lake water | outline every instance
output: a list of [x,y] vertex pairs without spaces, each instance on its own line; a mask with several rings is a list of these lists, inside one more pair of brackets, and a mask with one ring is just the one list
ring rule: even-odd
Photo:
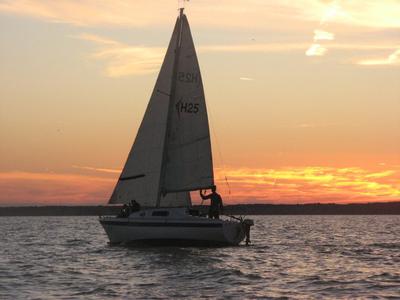
[[253,246],[247,246],[219,248],[191,248],[169,247],[130,248],[121,246],[110,246],[106,236],[96,217],[0,217],[0,299],[118,299],[211,298],[250,299],[261,298],[299,299],[384,298],[400,299],[400,216],[256,216],[252,234]]

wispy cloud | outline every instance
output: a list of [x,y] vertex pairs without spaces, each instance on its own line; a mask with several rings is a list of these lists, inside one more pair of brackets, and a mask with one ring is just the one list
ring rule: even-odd
[[[397,0],[380,0],[329,1],[311,0],[300,0],[294,1],[284,0],[268,1],[250,0],[246,1],[228,0],[220,0],[217,5],[213,0],[202,1],[190,3],[187,8],[200,25],[209,27],[213,26],[236,27],[265,28],[265,20],[271,20],[272,25],[278,23],[280,27],[285,26],[285,20],[292,20],[319,21],[321,25],[333,21],[344,24],[379,28],[392,27],[390,28],[400,27],[400,22],[399,18],[400,10]],[[156,2],[148,1],[139,1],[117,0],[113,1],[101,0],[13,0],[0,2],[0,12],[37,18],[52,22],[62,22],[80,26],[131,26],[140,27],[152,25],[168,24],[171,20],[170,16],[177,6],[169,0],[160,0]]]
[[322,25],[330,21],[332,21],[338,16],[346,16],[346,15],[342,10],[342,9],[339,5],[338,1],[329,1],[326,8],[324,11],[322,16],[320,20],[320,24]]
[[370,66],[389,65],[400,65],[400,49],[398,49],[386,57],[380,58],[373,58],[360,60],[356,62],[357,64],[366,66]]
[[[334,34],[330,32],[320,29],[314,29],[314,35],[313,39],[314,43],[306,50],[306,56],[323,56],[327,53],[327,48],[316,42],[323,41],[330,41],[334,40]],[[337,1],[333,1],[333,2],[329,4],[320,21],[320,26],[322,26],[330,20],[336,17],[341,9],[337,3]]]
[[308,56],[322,56],[326,54],[327,49],[319,44],[312,44],[307,50],[305,54]]
[[83,40],[89,41],[100,45],[114,47],[119,47],[123,45],[120,42],[113,40],[112,39],[97,35],[85,33],[83,33],[81,34],[76,36],[72,36],[73,38],[77,38]]
[[[196,48],[201,52],[244,52],[242,53],[251,52],[258,52],[262,53],[277,52],[296,52],[303,51],[308,45],[307,43],[297,42],[298,43],[284,42],[279,43],[266,43],[250,44],[246,44],[206,45],[200,45]],[[391,50],[396,47],[397,44],[389,43],[381,43],[377,44],[373,43],[360,43],[354,42],[352,43],[330,43],[329,47],[333,49],[346,50],[370,51],[379,50]]]
[[[335,48],[328,44],[327,46],[326,42],[332,41],[336,38],[334,33],[322,29],[333,24],[344,24],[356,27],[379,28],[400,28],[400,6],[398,2],[389,0],[380,2],[368,0],[360,2],[358,1],[347,2],[339,0],[321,1],[326,8],[320,10],[321,16],[318,28],[314,30],[313,43],[304,53],[308,56],[323,56],[327,54],[328,49]],[[366,65],[388,65],[397,64],[399,59],[397,51],[386,58],[359,60],[355,64]],[[392,44],[392,50],[396,45]],[[379,43],[374,44],[379,46]]]
[[[51,22],[68,23],[77,26],[93,27],[94,26],[128,26],[139,27],[163,23],[168,20],[168,15],[165,10],[167,7],[167,1],[160,1],[156,3],[149,1],[131,1],[117,0],[113,1],[99,0],[59,0],[55,1],[49,0],[14,0],[10,1],[2,1],[0,4],[0,11],[6,13],[31,17],[45,20]],[[154,12],[148,14],[143,12]]]
[[85,33],[75,37],[77,38],[95,43],[97,45],[97,49],[91,54],[91,58],[97,60],[105,62],[105,75],[111,77],[120,77],[130,75],[146,74],[154,72],[158,70],[164,54],[164,48],[151,47],[131,46],[106,38],[95,35]]
[[314,31],[314,41],[325,40],[334,40],[334,34],[329,32],[317,29],[315,30]]
[[[152,73],[159,70],[166,48],[160,47],[151,47],[130,45],[114,40],[110,38],[92,34],[83,33],[73,37],[83,40],[88,41],[94,44],[95,48],[89,57],[104,63],[104,74],[109,77],[120,77],[132,75],[139,75]],[[223,52],[249,53],[298,52],[304,51],[307,46],[307,43],[248,43],[246,44],[208,45],[198,45],[197,50],[202,53]],[[366,51],[383,50],[393,50],[393,44],[345,44],[331,43],[329,47],[333,49]],[[326,53],[327,49],[316,42],[306,52],[306,56],[322,56]],[[323,33],[318,33],[318,37],[325,36],[325,40],[331,38],[330,33],[325,32]],[[241,77],[240,80],[254,80],[253,78]]]
[[245,77],[240,77],[239,79],[243,81],[253,81],[254,79],[253,78]]
[[303,124],[299,124],[295,127],[298,128],[316,128],[317,126],[317,125],[309,123],[301,123]]
[[[261,37],[265,28],[293,36],[293,30],[300,31],[308,30],[310,21],[317,24],[311,45],[305,41],[297,41],[271,44],[239,45],[209,45],[203,48],[204,51],[294,51],[299,49],[308,56],[323,56],[336,46],[331,45],[339,26],[343,32],[350,31],[354,33],[367,32],[372,29],[377,30],[387,29],[394,30],[400,28],[400,6],[397,0],[365,0],[341,1],[301,0],[297,1],[279,0],[273,2],[254,0],[243,1],[231,0],[220,0],[217,5],[211,0],[190,3],[187,8],[193,23],[200,27],[214,30],[218,27],[236,32],[238,28],[248,28],[259,31]],[[0,13],[36,18],[47,22],[66,23],[76,26],[88,28],[121,27],[143,27],[172,25],[176,6],[167,0],[151,1],[139,1],[117,0],[112,2],[104,0],[60,0],[56,1],[46,0],[15,0],[0,2]],[[86,34],[80,37],[97,44],[99,48],[93,53],[91,57],[105,63],[105,75],[112,77],[151,73],[158,69],[163,53],[163,48],[139,46],[130,46],[121,43],[113,44],[111,40],[100,40]],[[379,59],[348,59],[348,61],[364,65],[396,65],[397,55]],[[358,38],[351,41],[352,45],[363,40]],[[379,46],[380,42],[376,40],[370,45]],[[343,49],[349,44],[342,39]],[[391,50],[397,48],[392,39]],[[359,53],[351,53],[359,57]],[[377,53],[371,53],[372,58]]]
[[342,18],[338,18],[337,21],[358,26],[381,28],[400,28],[400,6],[398,0],[384,0],[380,1],[372,0],[359,0],[357,1],[341,1],[341,5],[346,11]]
[[99,172],[110,173],[121,173],[121,170],[116,169],[98,168],[86,166],[81,166],[73,165],[72,168],[84,170]]
[[[87,33],[83,33],[72,38],[88,41],[94,44],[96,47],[89,57],[92,59],[103,62],[105,66],[104,74],[109,77],[120,77],[132,75],[140,75],[152,73],[159,70],[166,48],[160,47],[150,47],[129,45],[106,37]],[[304,49],[305,44],[291,43],[281,44],[277,43],[259,44],[250,43],[252,44],[219,45],[205,45],[197,47],[198,52],[270,52],[293,51]],[[254,80],[251,78],[241,77],[240,80]]]

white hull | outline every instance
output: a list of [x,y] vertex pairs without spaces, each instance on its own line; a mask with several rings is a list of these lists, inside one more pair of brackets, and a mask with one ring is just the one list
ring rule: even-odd
[[[101,217],[100,221],[108,236],[111,243],[158,242],[170,244],[179,243],[199,245],[237,245],[245,238],[245,232],[242,223],[237,221],[223,220],[218,220],[195,216],[191,216],[186,208],[170,208],[168,209],[151,209],[133,213],[128,218],[106,217]],[[169,214],[162,216],[156,216],[161,214]]]

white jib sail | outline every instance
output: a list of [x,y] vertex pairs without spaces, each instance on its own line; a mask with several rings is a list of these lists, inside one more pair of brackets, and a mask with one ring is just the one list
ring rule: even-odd
[[[175,26],[166,55],[143,119],[139,129],[135,140],[117,184],[109,201],[110,204],[122,203],[126,203],[134,199],[143,206],[151,207],[156,206],[160,187],[160,176],[164,146],[164,142],[167,124],[167,118],[173,74],[175,54],[175,49],[180,28],[178,19]],[[168,194],[160,199],[161,205],[165,207],[172,206],[174,207],[190,205],[190,196],[188,192],[174,193]]]
[[182,14],[181,19],[181,31],[179,45],[177,50],[176,75],[175,90],[173,89],[172,95],[166,144],[165,166],[164,177],[162,183],[162,190],[165,192],[192,191],[204,188],[208,188],[214,184],[211,146],[207,112],[204,93],[200,70],[188,22],[186,16]]

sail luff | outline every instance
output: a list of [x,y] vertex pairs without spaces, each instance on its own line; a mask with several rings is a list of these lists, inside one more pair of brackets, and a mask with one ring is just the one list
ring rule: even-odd
[[182,20],[183,12],[184,8],[180,8],[180,14],[178,18],[179,24],[178,23],[179,28],[176,42],[174,60],[172,72],[172,78],[170,91],[169,95],[169,99],[167,117],[167,123],[163,145],[162,158],[160,177],[157,198],[156,207],[160,207],[160,201],[162,195],[167,195],[163,188],[163,184],[165,180],[165,175],[166,171],[165,164],[166,166],[167,149],[169,132],[171,111],[172,111],[173,100],[175,96],[176,89],[177,73],[178,68],[180,47],[181,42],[182,28],[182,24],[183,26]]

